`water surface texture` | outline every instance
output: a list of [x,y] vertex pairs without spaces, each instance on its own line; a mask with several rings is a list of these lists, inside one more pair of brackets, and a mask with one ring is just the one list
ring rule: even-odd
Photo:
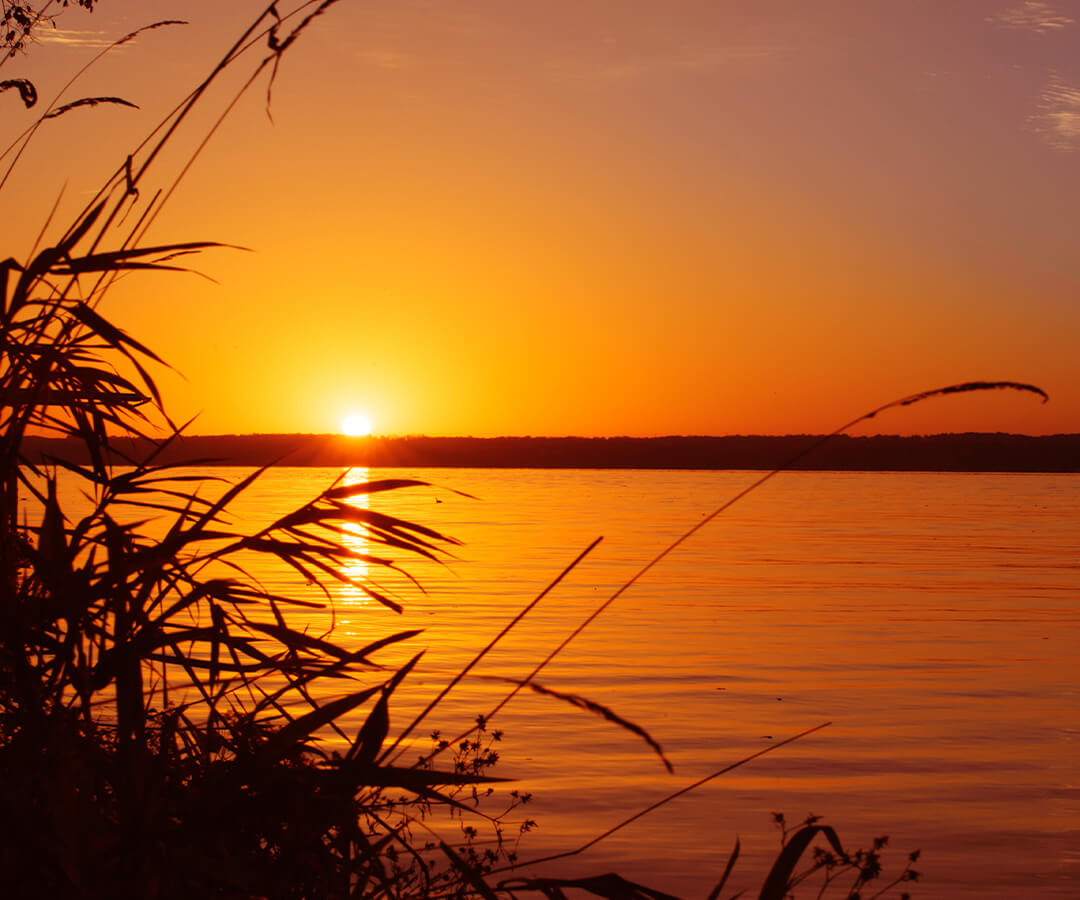
[[[668,794],[755,751],[826,721],[830,727],[716,779],[558,866],[564,872],[591,874],[613,871],[670,893],[703,898],[719,878],[737,835],[744,853],[724,894],[757,891],[779,842],[770,813],[822,815],[853,848],[889,834],[886,873],[900,869],[908,851],[921,847],[924,883],[913,887],[914,897],[1074,897],[1080,894],[1080,700],[1077,696],[1080,646],[1080,476],[801,472],[782,474],[704,528],[611,606],[537,678],[542,684],[602,703],[651,732],[676,767],[672,775],[640,738],[559,701],[523,691],[491,724],[505,732],[497,772],[535,796],[523,814],[540,823],[519,845],[522,859],[572,849]],[[352,469],[345,478],[418,477],[437,486],[374,495],[371,507],[420,522],[465,541],[447,567],[400,559],[424,584],[426,595],[378,571],[369,574],[398,591],[407,611],[398,617],[345,585],[334,593],[334,613],[295,609],[293,620],[357,646],[403,628],[422,627],[425,633],[382,658],[390,664],[427,647],[420,669],[400,690],[393,723],[397,729],[594,537],[605,540],[476,671],[480,675],[520,678],[655,553],[761,473],[680,471]],[[263,525],[314,495],[342,473],[327,469],[278,469],[267,472],[233,508],[241,524]],[[433,728],[450,737],[507,692],[504,681],[471,677],[421,729],[401,761],[430,748]],[[290,572],[270,567],[255,570],[264,583],[312,597]],[[461,823],[439,815],[429,824],[451,840],[460,836]]]

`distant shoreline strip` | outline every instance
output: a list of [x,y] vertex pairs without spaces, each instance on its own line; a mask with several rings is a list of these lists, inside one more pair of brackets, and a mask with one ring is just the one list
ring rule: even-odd
[[[749,470],[778,468],[822,437],[818,435],[757,436],[701,436],[581,438],[575,437],[385,437],[350,438],[339,435],[269,434],[245,435],[184,436],[173,442],[154,459],[157,464],[244,466],[515,468]],[[836,436],[790,467],[796,470],[831,471],[910,471],[1080,473],[1080,434],[1036,436],[995,433],[968,433],[921,436]],[[85,452],[77,440],[29,438],[23,446],[31,463],[58,459],[77,464],[87,464]],[[144,439],[113,439],[115,464],[146,458],[154,445]]]

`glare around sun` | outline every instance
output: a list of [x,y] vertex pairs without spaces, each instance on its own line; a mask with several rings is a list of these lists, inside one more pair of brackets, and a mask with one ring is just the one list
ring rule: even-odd
[[343,435],[357,437],[370,435],[372,430],[371,422],[369,418],[361,414],[349,414],[342,422],[341,430]]

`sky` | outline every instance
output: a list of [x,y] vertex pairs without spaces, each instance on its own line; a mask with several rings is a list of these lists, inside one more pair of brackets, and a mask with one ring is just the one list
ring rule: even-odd
[[[268,109],[265,79],[240,101],[154,224],[151,241],[214,240],[249,249],[209,251],[193,263],[200,274],[129,276],[101,309],[176,368],[160,378],[174,419],[198,414],[193,433],[334,432],[348,414],[367,415],[377,433],[447,435],[628,435],[822,433],[895,398],[961,381],[1006,380],[1036,384],[1052,398],[1006,393],[950,397],[883,414],[858,432],[913,434],[947,431],[1080,432],[1080,215],[1080,2],[1021,0],[789,0],[553,0],[341,1],[307,31],[281,62]],[[0,195],[2,254],[23,259],[63,186],[59,217],[73,212],[208,69],[265,4],[246,0],[101,0],[93,14],[69,9],[26,55],[7,61],[0,77],[33,77],[46,101],[99,45],[161,18],[184,18],[190,24],[154,30],[111,52],[62,97],[118,95],[140,106],[79,109],[43,127]],[[32,120],[11,91],[0,95],[5,145]],[[224,89],[210,97],[215,110],[232,98]]]

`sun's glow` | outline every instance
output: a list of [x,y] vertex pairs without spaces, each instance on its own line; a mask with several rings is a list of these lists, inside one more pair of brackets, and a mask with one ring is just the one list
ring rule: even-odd
[[347,415],[342,422],[341,430],[344,435],[356,437],[371,435],[372,425],[370,419],[364,415],[355,413]]

